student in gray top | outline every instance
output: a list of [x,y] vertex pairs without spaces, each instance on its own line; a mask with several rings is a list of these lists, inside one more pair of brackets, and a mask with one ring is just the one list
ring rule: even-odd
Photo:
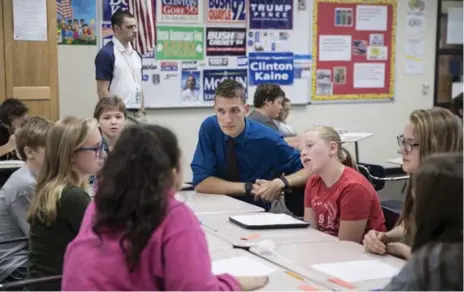
[[415,211],[413,217],[415,228],[415,235],[412,247],[412,257],[399,273],[383,290],[388,291],[463,291],[463,156],[462,152],[457,153],[435,154],[426,158],[415,175],[412,182],[415,200]]
[[[26,122],[15,134],[16,146],[18,154],[25,163],[22,167],[15,171],[6,182],[0,191],[0,241],[4,241],[27,236],[29,235],[29,225],[27,222],[27,216],[29,209],[30,202],[35,191],[36,179],[36,175],[42,166],[43,162],[47,135],[53,124],[45,119],[38,117],[33,117]],[[4,244],[0,245],[0,282],[10,282],[25,279],[27,274],[27,269],[28,247],[27,241]]]

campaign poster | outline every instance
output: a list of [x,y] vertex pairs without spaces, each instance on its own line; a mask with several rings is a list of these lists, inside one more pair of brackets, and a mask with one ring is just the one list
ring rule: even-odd
[[157,14],[157,18],[158,22],[177,23],[198,23],[202,22],[203,17],[203,8],[202,4],[204,0],[157,0],[156,10]]
[[183,70],[181,76],[181,85],[180,83],[181,91],[181,103],[196,103],[199,101],[200,91],[200,72],[192,70]]
[[157,36],[156,59],[159,60],[203,60],[204,56],[204,27],[170,26],[157,26]]
[[239,56],[246,55],[246,28],[229,28],[225,27],[221,28],[215,27],[208,27],[206,30],[206,56]]
[[96,9],[95,1],[91,0],[82,0],[78,1],[64,0],[56,0],[57,16],[57,43],[60,45],[96,45],[97,41]]
[[246,0],[207,0],[207,23],[225,23],[229,24],[238,23],[244,23],[246,20]]
[[292,52],[254,52],[249,54],[249,71],[250,85],[254,86],[265,83],[270,83],[282,85],[292,85],[294,81],[294,57]]
[[120,9],[126,10],[128,9],[128,5],[127,0],[104,0],[102,1],[103,5],[103,10],[102,8],[103,13],[103,17],[102,21],[107,22],[111,22],[111,17],[114,13]]
[[271,1],[265,0],[249,0],[249,29],[268,29],[289,30],[293,29],[293,0],[275,0]]
[[217,86],[225,79],[233,79],[242,84],[246,89],[248,85],[247,69],[230,69],[228,70],[203,70],[203,93],[204,91],[203,97],[204,101],[213,101],[214,99]]

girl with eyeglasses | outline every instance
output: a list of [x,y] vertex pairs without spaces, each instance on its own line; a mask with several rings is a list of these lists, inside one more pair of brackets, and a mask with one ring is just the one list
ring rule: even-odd
[[[28,218],[30,225],[29,258],[29,279],[58,275],[62,274],[62,267],[63,259],[67,245],[74,239],[78,232],[86,209],[91,200],[87,192],[89,176],[96,173],[101,169],[105,156],[103,149],[102,137],[95,120],[67,117],[53,125],[48,135],[44,162],[38,177],[35,195],[32,200]],[[36,290],[60,290],[60,283],[50,283],[30,286],[29,289]]]
[[395,228],[388,232],[379,232],[372,230],[365,235],[363,242],[366,251],[377,254],[390,254],[399,257],[409,259],[411,255],[411,249],[412,239],[415,233],[415,225],[411,217],[413,212],[414,204],[414,200],[411,182],[415,173],[419,167],[423,159],[435,153],[444,152],[462,152],[463,146],[463,138],[462,127],[460,122],[451,111],[443,108],[434,108],[426,110],[420,109],[412,112],[409,119],[409,123],[405,126],[403,135],[398,136],[398,143],[403,162],[402,169],[411,176],[407,184],[405,200],[401,214]]

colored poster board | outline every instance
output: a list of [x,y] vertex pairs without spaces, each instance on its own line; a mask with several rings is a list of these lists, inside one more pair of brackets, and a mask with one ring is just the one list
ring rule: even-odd
[[96,31],[97,27],[96,22],[97,17],[96,12],[96,2],[93,0],[56,0],[57,14],[57,43],[60,45],[96,45],[97,43]]
[[204,69],[203,72],[203,89],[204,93],[203,94],[204,101],[213,101],[217,87],[223,80],[228,79],[233,79],[242,84],[246,88],[248,87],[248,83],[247,70],[245,69],[208,70]]
[[257,52],[249,54],[249,85],[254,86],[267,83],[271,83],[281,85],[292,85],[294,81],[294,55],[290,52]]
[[245,23],[246,19],[246,0],[207,0],[206,15],[207,13],[206,20],[209,23],[225,23],[229,24],[238,23]]
[[394,95],[395,73],[395,63],[397,4],[397,0],[347,0],[342,2],[335,0],[314,0],[313,15],[313,51],[311,102],[317,102],[375,100],[392,100]]
[[271,1],[267,0],[249,0],[249,29],[263,29],[270,30],[268,29],[285,30],[293,30],[293,21],[294,17],[293,15],[294,5],[293,0],[275,0]]
[[241,56],[246,55],[246,28],[209,27],[206,30],[206,56]]
[[201,23],[203,20],[203,6],[202,4],[204,0],[157,0],[156,8],[157,18],[158,22],[163,23],[174,23],[178,24],[189,23]]
[[157,26],[157,37],[156,60],[203,60],[204,56],[204,27],[199,27],[161,26]]

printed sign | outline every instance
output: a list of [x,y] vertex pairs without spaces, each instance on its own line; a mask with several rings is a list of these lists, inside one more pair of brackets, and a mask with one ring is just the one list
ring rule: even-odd
[[128,5],[127,0],[103,0],[103,21],[107,21],[109,22],[111,21],[111,17],[114,13],[120,9],[128,10]]
[[196,23],[201,21],[201,0],[157,0],[157,4],[156,8],[157,14],[157,19],[161,22],[177,22],[175,23],[184,22],[192,22]]
[[249,0],[249,29],[284,29],[289,30],[293,29],[293,0],[274,0],[271,2],[267,0]]
[[160,71],[178,71],[178,67],[179,67],[177,62],[160,62]]
[[241,23],[246,21],[246,0],[208,0],[207,13],[207,22],[211,22],[218,23],[216,22],[235,23]]
[[206,35],[206,56],[237,56],[246,55],[246,28],[224,28],[208,27]]
[[198,27],[184,27],[162,26],[157,26],[157,37],[156,60],[202,60],[204,56],[204,28]]
[[204,101],[213,101],[215,96],[215,92],[217,87],[223,80],[228,79],[233,79],[242,84],[246,89],[248,84],[247,77],[247,69],[232,69],[228,70],[203,70],[203,87],[204,93],[203,97]]
[[294,72],[293,53],[287,52],[273,52],[271,53],[259,52],[249,54],[249,67],[250,85],[257,85],[265,83],[272,83],[282,85],[291,85],[294,81]]
[[228,66],[229,61],[228,58],[214,57],[216,58],[209,58],[208,62],[209,66],[214,67],[224,67]]

